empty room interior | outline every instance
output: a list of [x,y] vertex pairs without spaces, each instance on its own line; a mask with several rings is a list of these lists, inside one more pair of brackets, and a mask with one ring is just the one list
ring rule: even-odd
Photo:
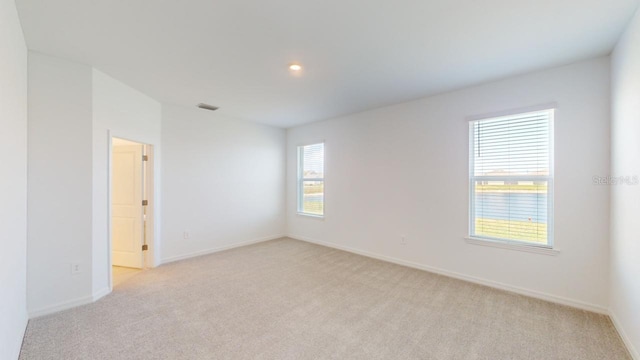
[[603,0],[233,1],[0,0],[0,230],[0,360],[133,359],[640,359],[640,0]]

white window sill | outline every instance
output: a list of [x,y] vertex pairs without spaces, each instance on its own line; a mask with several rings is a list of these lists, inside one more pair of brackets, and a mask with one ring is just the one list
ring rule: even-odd
[[297,212],[297,215],[301,217],[310,218],[318,220],[324,220],[324,215],[319,215],[311,214],[307,213]]
[[484,246],[493,247],[504,249],[528,252],[533,253],[547,255],[552,256],[556,256],[561,252],[558,250],[553,248],[541,246],[515,243],[510,242],[493,240],[478,238],[469,237],[465,237],[465,240],[468,244]]

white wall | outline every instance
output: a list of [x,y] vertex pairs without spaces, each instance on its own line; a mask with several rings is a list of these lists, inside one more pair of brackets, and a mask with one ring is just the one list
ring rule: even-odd
[[[192,255],[208,252],[242,243],[284,235],[285,130],[224,117],[222,114],[196,108],[187,108],[163,104],[162,115],[163,151],[162,177],[163,221],[162,232],[163,236],[162,255],[163,262],[175,260]],[[190,239],[183,239],[185,229],[190,233]]]
[[[609,58],[605,57],[517,77],[441,95],[294,128],[288,130],[287,190],[288,234],[293,237],[350,249],[541,297],[602,312],[607,310],[609,193],[608,187],[592,185],[592,176],[609,174]],[[469,244],[463,240],[468,231],[468,125],[465,119],[470,116],[526,107],[551,102],[557,102],[555,130],[555,243],[560,252],[557,257]],[[326,156],[325,220],[296,215],[296,146],[301,144],[325,140]],[[400,235],[407,235],[407,245],[400,245]]]
[[[154,145],[159,154],[161,137],[161,108],[160,103],[94,69],[89,66],[29,51],[29,165],[28,202],[29,206],[28,277],[28,308],[31,316],[37,316],[93,301],[109,292],[108,192],[109,134]],[[80,265],[80,273],[71,274],[72,263]],[[160,156],[156,155],[154,164],[159,168]],[[158,225],[160,213],[156,211]]]
[[[91,298],[92,176],[92,68],[34,52],[29,52],[28,161],[28,269],[27,295],[30,315],[83,303]],[[79,264],[81,273],[71,274],[71,264]]]
[[10,0],[0,0],[0,135],[0,163],[2,167],[0,174],[0,227],[3,248],[0,252],[0,287],[2,291],[0,298],[0,359],[17,359],[27,321],[26,300],[26,258],[27,226],[26,222],[27,184],[27,50],[14,2]]
[[[636,359],[640,358],[640,185],[619,185],[611,187],[611,276],[610,305],[613,319]],[[640,13],[638,11],[612,54],[612,176],[640,176]]]
[[[93,254],[92,259],[93,275],[92,288],[95,299],[109,292],[109,241],[108,237],[109,215],[107,211],[108,207],[108,197],[109,135],[154,145],[155,187],[156,191],[155,204],[155,238],[160,239],[160,214],[159,207],[161,135],[161,104],[153,99],[137,91],[97,70],[93,70],[93,232]],[[149,253],[155,260],[159,259],[159,246],[150,246]],[[159,245],[158,241],[152,245]]]

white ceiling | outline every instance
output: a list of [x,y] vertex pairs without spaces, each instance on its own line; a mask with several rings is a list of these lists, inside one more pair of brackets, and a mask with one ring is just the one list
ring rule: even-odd
[[[413,99],[478,83],[609,53],[637,5],[637,0],[274,0],[267,1],[215,0],[16,0],[29,49],[88,64],[163,102],[194,106],[201,102],[221,106],[219,113],[282,127],[286,127]],[[295,60],[304,66],[302,77],[291,76],[286,66]]]

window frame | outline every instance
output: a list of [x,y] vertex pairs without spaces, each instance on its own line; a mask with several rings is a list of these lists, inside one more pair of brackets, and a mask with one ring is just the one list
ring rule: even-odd
[[[526,248],[555,249],[554,224],[554,163],[555,151],[554,147],[556,107],[555,105],[546,105],[542,106],[504,112],[492,115],[481,116],[468,119],[469,131],[469,210],[468,235],[467,239],[471,243],[484,242],[489,243],[500,244],[520,248]],[[475,176],[474,166],[475,156],[475,142],[474,134],[475,124],[487,120],[495,120],[509,117],[530,115],[537,113],[548,113],[549,121],[549,175],[513,176]],[[547,243],[543,244],[525,240],[509,239],[478,235],[475,234],[475,181],[547,181]]]
[[[297,214],[299,215],[313,218],[324,219],[325,213],[325,191],[326,165],[325,157],[326,151],[326,144],[324,140],[320,141],[316,141],[298,145],[296,150],[297,154],[297,176],[296,187],[297,199],[296,204]],[[323,144],[323,178],[305,178],[303,173],[304,171],[304,148],[309,146],[318,145]],[[303,202],[304,198],[304,181],[309,181],[322,182],[323,186],[322,205],[322,214],[309,213],[304,211],[304,206]]]

